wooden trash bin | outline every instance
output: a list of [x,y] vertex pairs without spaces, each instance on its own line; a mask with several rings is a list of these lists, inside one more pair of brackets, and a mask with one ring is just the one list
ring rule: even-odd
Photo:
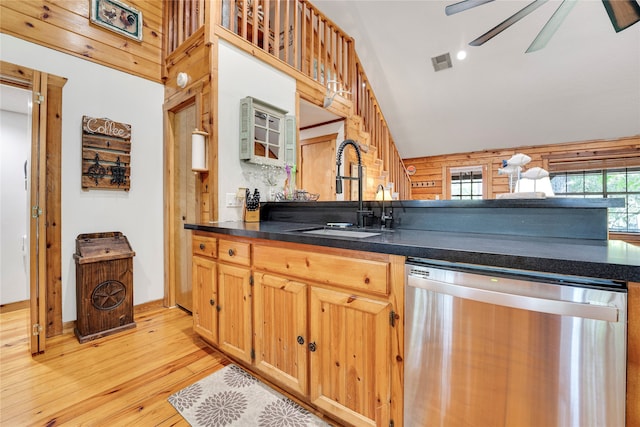
[[76,238],[76,252],[74,256],[76,264],[76,287],[77,317],[75,333],[80,343],[82,343],[135,327],[133,316],[133,257],[135,253],[132,249],[126,237],[119,232],[105,232],[101,233],[81,234]]

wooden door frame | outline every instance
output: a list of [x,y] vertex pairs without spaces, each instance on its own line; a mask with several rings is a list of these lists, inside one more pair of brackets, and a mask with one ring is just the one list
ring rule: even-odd
[[[32,115],[32,126],[37,132],[32,131],[32,147],[39,138],[43,138],[42,145],[45,149],[38,155],[43,163],[37,180],[43,183],[41,187],[44,191],[38,203],[44,216],[41,231],[42,237],[38,243],[38,250],[44,254],[39,264],[40,270],[38,274],[40,278],[38,286],[41,297],[31,291],[30,302],[32,316],[40,327],[39,335],[31,335],[34,354],[43,352],[46,348],[46,338],[61,334],[63,330],[62,315],[61,237],[61,168],[62,146],[62,89],[68,79],[0,60],[0,83],[22,88],[33,92],[35,101],[42,107],[41,113]],[[30,246],[30,263],[37,259],[34,255],[35,248]],[[35,97],[42,94],[43,98]]]
[[[163,306],[172,307],[176,305],[176,258],[175,254],[176,240],[172,227],[175,221],[176,193],[173,174],[176,169],[174,152],[176,143],[173,131],[173,116],[176,112],[194,104],[196,109],[196,126],[200,129],[205,129],[202,125],[202,94],[203,86],[200,84],[184,92],[179,92],[173,97],[165,101],[163,108],[164,112],[164,172],[164,235],[164,291]],[[201,191],[201,179],[196,179],[196,203],[200,207]],[[196,218],[200,219],[200,209],[196,209]],[[211,146],[211,136],[208,142]]]

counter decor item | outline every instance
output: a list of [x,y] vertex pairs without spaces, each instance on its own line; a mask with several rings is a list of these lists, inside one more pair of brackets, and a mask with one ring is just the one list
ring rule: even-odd
[[248,188],[246,192],[243,214],[243,220],[246,222],[260,222],[260,193],[257,187],[254,191],[253,196]]
[[283,192],[279,192],[275,194],[275,201],[281,202],[286,201],[304,202],[309,201],[317,201],[319,198],[319,193],[310,193],[303,189],[297,189],[292,191],[287,195]]

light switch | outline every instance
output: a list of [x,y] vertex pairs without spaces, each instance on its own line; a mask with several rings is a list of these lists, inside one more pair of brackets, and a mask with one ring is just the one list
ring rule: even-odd
[[236,193],[226,193],[226,207],[240,207],[241,205]]

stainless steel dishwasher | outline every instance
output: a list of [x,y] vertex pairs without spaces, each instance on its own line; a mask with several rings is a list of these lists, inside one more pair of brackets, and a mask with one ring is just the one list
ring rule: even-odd
[[406,265],[404,404],[405,426],[518,426],[609,427],[625,425],[627,284],[613,281],[527,272],[518,270],[480,267],[410,258]]

